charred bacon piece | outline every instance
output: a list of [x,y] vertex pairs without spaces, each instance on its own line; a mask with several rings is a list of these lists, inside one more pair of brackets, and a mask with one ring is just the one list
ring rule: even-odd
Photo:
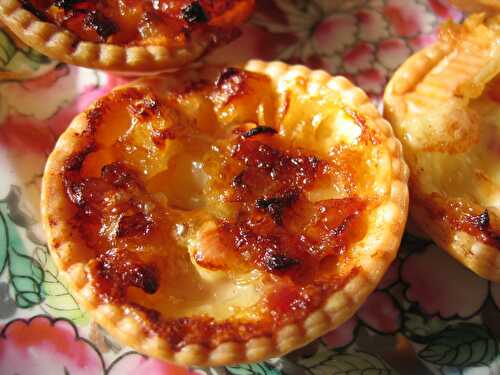
[[272,135],[277,133],[277,131],[273,128],[268,126],[260,125],[259,125],[242,134],[243,139],[244,138],[250,138],[259,134],[267,134]]

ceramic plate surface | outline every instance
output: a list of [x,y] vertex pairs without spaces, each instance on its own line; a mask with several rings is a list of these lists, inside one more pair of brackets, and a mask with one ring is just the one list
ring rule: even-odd
[[[406,234],[399,255],[380,285],[354,317],[338,329],[304,348],[285,357],[258,364],[218,368],[186,369],[147,358],[115,343],[79,308],[49,256],[40,226],[39,201],[41,175],[45,161],[57,138],[74,116],[95,99],[117,85],[126,82],[127,78],[57,63],[20,44],[4,31],[0,32],[0,374],[74,374],[97,375],[158,374],[319,375],[355,375],[500,374],[500,286],[477,277],[427,240]],[[461,20],[463,15],[441,0],[260,0],[254,16],[239,40],[208,57],[208,61],[230,63],[252,58],[275,59],[297,62],[347,76],[378,102],[391,73],[411,54],[434,40],[437,25],[445,18]]]

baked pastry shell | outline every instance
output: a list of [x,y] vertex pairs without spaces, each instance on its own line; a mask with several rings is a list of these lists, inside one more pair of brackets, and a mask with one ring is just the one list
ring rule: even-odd
[[[429,237],[444,250],[457,260],[482,277],[500,283],[500,249],[480,241],[467,232],[453,229],[443,221],[431,218],[427,210],[416,202],[416,198],[420,197],[418,190],[418,178],[416,170],[415,151],[403,141],[403,148],[410,171],[409,187],[410,191],[410,219]],[[399,139],[405,139],[405,131],[402,125],[409,111],[404,95],[412,91],[437,64],[453,53],[457,39],[453,37],[447,38],[441,38],[432,45],[418,52],[409,58],[395,73],[386,88],[384,95],[384,115],[391,123]],[[458,65],[456,71],[452,69],[448,72],[441,71],[443,82],[451,81],[463,76]],[[432,94],[428,94],[429,104],[435,107],[439,106]],[[478,57],[470,59],[470,65],[474,66],[478,61]],[[473,16],[476,20],[484,19],[484,15],[477,14]]]
[[[364,92],[342,77],[332,77],[324,71],[313,71],[303,66],[291,66],[278,62],[270,63],[254,60],[247,63],[243,68],[247,70],[268,75],[272,79],[274,87],[278,87],[281,80],[296,77],[303,77],[310,93],[314,93],[325,87],[342,93],[343,103],[369,119],[368,125],[376,131],[381,143],[390,153],[390,164],[379,168],[390,168],[392,177],[385,199],[374,212],[377,216],[363,241],[365,245],[357,258],[359,271],[344,287],[328,296],[320,308],[311,312],[303,321],[285,326],[265,337],[257,337],[245,342],[225,342],[212,349],[195,344],[184,346],[180,351],[173,351],[168,345],[167,341],[154,333],[147,333],[141,324],[142,314],[130,308],[100,300],[87,277],[84,264],[77,261],[81,256],[81,250],[71,239],[71,228],[68,223],[68,206],[72,204],[66,198],[60,172],[64,162],[84,141],[80,135],[88,125],[84,113],[77,116],[68,129],[60,138],[46,165],[42,189],[42,212],[50,250],[58,267],[66,276],[78,302],[94,316],[97,321],[122,342],[143,353],[172,362],[188,365],[215,366],[258,361],[285,354],[310,342],[338,326],[351,317],[377,285],[396,255],[407,218],[408,204],[407,180],[409,173],[402,156],[402,146],[394,136],[389,123],[381,117]],[[147,83],[147,79],[130,84],[139,86]]]
[[103,43],[99,43],[84,41],[70,31],[52,23],[42,21],[29,11],[23,8],[21,2],[17,0],[0,0],[0,21],[24,43],[53,59],[70,64],[91,68],[113,71],[119,73],[149,73],[175,70],[194,62],[210,50],[211,46],[210,38],[191,38],[184,48],[169,48],[157,45],[141,46],[131,46]]

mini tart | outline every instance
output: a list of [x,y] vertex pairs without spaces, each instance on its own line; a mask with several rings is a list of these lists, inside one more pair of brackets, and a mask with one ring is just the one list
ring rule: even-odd
[[239,35],[239,27],[253,11],[254,0],[114,0],[0,0],[0,21],[25,43],[56,60],[85,67],[126,72],[150,72],[176,69],[191,63],[218,46],[230,42]]
[[441,247],[477,274],[494,281],[500,281],[500,27],[498,16],[491,18],[476,14],[467,19],[463,25],[446,24],[441,31],[437,42],[408,59],[395,74],[385,90],[385,113],[403,144],[404,151],[411,173],[409,184],[411,205],[410,214],[417,225]]
[[407,171],[399,141],[363,92],[345,79],[299,66],[251,61],[243,68],[204,68],[170,76],[147,78],[115,90],[78,116],[59,140],[46,165],[42,193],[42,210],[50,249],[60,270],[66,274],[78,299],[106,329],[123,342],[146,354],[183,364],[212,365],[258,361],[289,352],[338,326],[352,315],[378,283],[397,252],[407,216]]

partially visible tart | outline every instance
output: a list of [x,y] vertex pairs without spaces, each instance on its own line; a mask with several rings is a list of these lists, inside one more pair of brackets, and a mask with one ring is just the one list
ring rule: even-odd
[[467,19],[463,25],[448,24],[444,26],[436,43],[412,56],[394,75],[385,92],[385,113],[403,144],[404,153],[411,172],[410,181],[411,215],[419,227],[441,247],[476,273],[491,280],[500,281],[500,16],[488,18],[483,15],[476,14]]
[[42,207],[49,248],[60,270],[66,274],[78,299],[116,338],[146,354],[185,364],[214,365],[256,361],[285,353],[316,338],[347,320],[375,288],[397,252],[408,212],[407,168],[402,158],[401,146],[365,94],[345,79],[299,66],[251,61],[243,68],[206,68],[141,80],[113,91],[76,118],[58,142],[47,163],[43,180]]
[[118,71],[147,72],[180,68],[198,59],[203,55],[215,48],[231,41],[239,35],[239,27],[250,15],[254,6],[254,0],[0,0],[0,21],[8,27],[16,36],[28,45],[56,60],[87,67]]

